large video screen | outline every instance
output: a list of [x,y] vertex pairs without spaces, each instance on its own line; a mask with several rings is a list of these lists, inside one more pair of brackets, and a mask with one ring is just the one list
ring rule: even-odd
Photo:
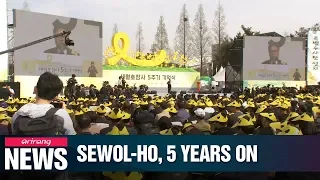
[[319,43],[320,39],[320,31],[309,31],[308,36],[308,49],[307,68],[307,84],[310,85],[318,85],[318,82],[320,82],[320,69],[319,65],[320,65],[319,61],[320,55],[320,47]]
[[253,36],[245,36],[244,40],[243,59],[243,80],[261,80],[284,81],[282,80],[291,81],[305,81],[305,40],[302,38],[289,38]]
[[15,64],[15,75],[23,75],[36,76],[48,71],[63,76],[69,76],[73,74],[79,77],[102,77],[102,56],[103,52],[102,45],[102,23],[98,22],[58,16],[31,12],[19,10],[14,10],[14,36],[15,46],[26,44],[39,39],[55,35],[63,32],[64,31],[71,31],[69,38],[74,41],[74,46],[66,46],[65,42],[66,38],[64,36],[56,37],[46,41],[18,50],[14,52]]
[[[6,1],[0,1],[0,32],[1,36],[0,45],[0,51],[4,51],[7,50],[8,46],[7,35],[7,24],[8,26],[7,19],[7,6]],[[0,60],[1,64],[0,69],[0,82],[2,81],[6,81],[8,76],[8,55],[7,53],[5,54],[0,55]]]

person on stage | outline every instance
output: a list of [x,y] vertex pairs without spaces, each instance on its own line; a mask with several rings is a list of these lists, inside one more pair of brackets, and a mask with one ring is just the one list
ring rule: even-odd
[[70,80],[67,81],[67,86],[69,93],[69,99],[70,99],[74,98],[75,94],[76,84],[78,83],[76,79],[75,80],[76,76],[75,74],[72,74],[72,77],[68,79]]
[[171,91],[171,79],[169,79],[167,83],[168,89],[168,93],[172,92]]

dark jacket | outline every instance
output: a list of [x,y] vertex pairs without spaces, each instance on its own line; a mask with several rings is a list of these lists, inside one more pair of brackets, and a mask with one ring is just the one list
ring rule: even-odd
[[[62,54],[64,53],[59,53],[58,49],[59,48],[55,47],[44,51],[44,53],[55,54]],[[79,56],[80,54],[74,51],[68,47],[66,47],[66,55],[74,55]]]
[[287,65],[287,63],[286,63],[281,60],[277,60],[275,61],[271,60],[267,60],[261,63],[264,64],[270,64],[283,65]]

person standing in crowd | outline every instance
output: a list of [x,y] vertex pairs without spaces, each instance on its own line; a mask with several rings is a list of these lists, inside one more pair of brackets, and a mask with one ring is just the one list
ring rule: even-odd
[[11,93],[9,89],[7,84],[3,84],[1,89],[0,90],[0,99],[8,100],[8,99],[11,95]]
[[90,98],[95,98],[96,96],[96,92],[94,87],[95,87],[92,83],[89,88],[89,94]]
[[124,89],[126,85],[126,82],[124,76],[123,76],[121,81],[122,89]]
[[[49,72],[45,72],[40,76],[35,89],[36,95],[36,99],[35,103],[30,103],[23,106],[13,115],[12,119],[13,135],[17,132],[19,126],[15,122],[21,117],[28,117],[33,119],[45,116],[48,111],[55,107],[50,103],[59,95],[62,90],[63,86],[62,82],[58,76]],[[56,111],[55,115],[60,117],[63,122],[63,134],[68,135],[75,135],[76,133],[74,129],[72,120],[64,107]]]
[[96,76],[98,73],[97,68],[95,66],[94,62],[91,62],[91,66],[89,67],[87,72],[89,73],[89,77],[96,77]]
[[167,83],[168,91],[169,94],[171,91],[171,79],[169,79]]
[[11,95],[9,96],[13,97],[15,95],[15,91],[8,85],[8,89],[9,89]]
[[122,76],[119,76],[118,83],[118,87],[121,87],[122,85]]
[[68,79],[70,80],[67,81],[67,86],[69,93],[69,98],[72,99],[73,99],[75,95],[76,85],[78,83],[76,79],[75,80],[76,76],[75,74],[72,74],[72,77]]

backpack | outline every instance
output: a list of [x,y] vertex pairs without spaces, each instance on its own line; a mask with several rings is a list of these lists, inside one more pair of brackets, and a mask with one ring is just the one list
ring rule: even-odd
[[60,126],[62,129],[63,125],[63,121],[60,121],[58,116],[54,114],[60,109],[56,108],[51,108],[46,112],[45,116],[36,118],[31,118],[27,116],[18,116],[14,124],[15,134],[18,135],[55,135],[64,134],[62,133],[64,132],[60,131]]

